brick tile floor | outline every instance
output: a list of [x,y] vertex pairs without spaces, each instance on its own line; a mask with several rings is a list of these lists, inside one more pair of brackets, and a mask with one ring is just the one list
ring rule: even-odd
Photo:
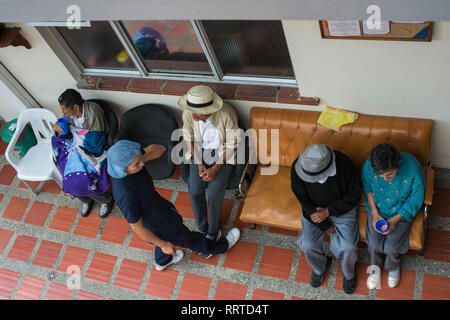
[[[241,240],[225,255],[216,255],[207,260],[187,249],[183,260],[159,273],[154,267],[154,246],[139,238],[130,228],[116,206],[106,220],[98,217],[99,204],[94,204],[93,212],[85,219],[78,214],[82,203],[65,195],[53,182],[33,183],[33,187],[42,186],[36,199],[18,179],[14,170],[0,153],[0,299],[75,299],[79,300],[112,299],[200,299],[219,300],[223,299],[292,300],[303,299],[450,299],[450,189],[437,188],[433,208],[428,223],[427,241],[424,257],[411,251],[403,257],[400,285],[393,289],[387,287],[387,272],[382,270],[381,289],[367,290],[366,283],[369,260],[366,244],[359,243],[359,261],[357,265],[358,286],[354,295],[346,295],[342,288],[342,269],[339,260],[334,259],[321,287],[314,289],[309,284],[311,269],[296,243],[299,232],[258,225],[255,230],[250,229],[250,224],[238,220],[244,202],[234,200],[231,192],[227,192],[220,220],[225,235],[234,225],[241,229]],[[161,195],[174,203],[190,229],[196,229],[186,184],[182,181],[178,167],[170,179],[155,181],[155,186]],[[71,274],[80,274],[80,287],[72,290],[65,283]],[[57,275],[53,281],[47,277],[52,270]],[[0,141],[0,152],[4,152],[5,146]],[[181,26],[179,34],[185,34]],[[323,245],[328,249],[329,241]]]

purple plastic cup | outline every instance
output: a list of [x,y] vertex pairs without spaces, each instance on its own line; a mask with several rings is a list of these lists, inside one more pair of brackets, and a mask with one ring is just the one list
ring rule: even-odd
[[381,219],[377,221],[375,225],[375,229],[379,232],[383,233],[388,231],[389,229],[389,225],[387,221],[382,219]]

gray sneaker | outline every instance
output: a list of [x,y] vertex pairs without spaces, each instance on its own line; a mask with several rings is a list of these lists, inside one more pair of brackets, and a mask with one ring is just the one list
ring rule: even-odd
[[93,201],[91,200],[86,203],[83,203],[83,205],[80,214],[82,215],[80,216],[87,217],[89,215],[92,209],[93,205]]
[[100,218],[105,218],[109,215],[113,208],[114,202],[112,200],[102,204],[100,210],[99,214]]

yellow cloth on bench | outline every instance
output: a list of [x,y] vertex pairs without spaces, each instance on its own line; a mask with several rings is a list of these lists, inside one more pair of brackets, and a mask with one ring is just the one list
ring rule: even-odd
[[355,122],[358,118],[358,114],[356,113],[325,106],[325,108],[319,117],[317,123],[334,130],[339,131],[341,126],[351,123]]

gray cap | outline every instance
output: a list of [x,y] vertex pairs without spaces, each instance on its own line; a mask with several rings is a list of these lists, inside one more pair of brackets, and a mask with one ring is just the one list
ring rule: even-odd
[[315,183],[320,181],[328,177],[336,174],[336,170],[335,155],[333,151],[327,145],[321,144],[313,144],[304,150],[300,155],[295,165],[295,170],[298,176],[304,181],[311,183]]

